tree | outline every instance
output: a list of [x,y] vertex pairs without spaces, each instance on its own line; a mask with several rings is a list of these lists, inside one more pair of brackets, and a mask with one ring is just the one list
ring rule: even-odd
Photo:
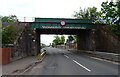
[[55,45],[54,41],[53,43],[52,41],[52,47],[56,46]]
[[57,35],[53,37],[56,39],[53,40],[52,45],[53,46],[57,45],[64,44],[65,40],[65,37],[63,35],[60,37]]
[[65,36],[62,35],[61,38],[61,42],[59,43],[64,44],[65,40]]
[[60,37],[57,35],[53,37],[55,38],[53,41],[54,45],[56,45],[60,44]]
[[[18,34],[18,29],[15,29],[17,28],[13,25],[9,24],[6,25],[8,26],[2,26],[2,42],[3,46],[5,44],[13,44]],[[15,17],[17,16],[13,15],[10,15],[12,16],[7,16],[1,17],[1,21],[4,22],[15,22]]]
[[74,17],[81,19],[91,19],[95,21],[93,22],[100,22],[100,20],[101,12],[98,12],[96,7],[92,7],[91,9],[90,7],[88,8],[83,10],[80,8],[79,12],[75,12]]
[[13,43],[15,39],[15,35],[17,34],[14,26],[10,25],[8,26],[2,30],[2,43],[5,44],[13,44]]
[[82,19],[90,19],[94,20],[95,23],[102,23],[111,25],[109,26],[108,26],[110,31],[111,31],[115,34],[120,38],[120,0],[115,1],[117,2],[110,1],[110,2],[107,1],[102,3],[101,6],[102,6],[101,11],[97,11],[97,8],[95,7],[90,8],[90,7],[86,9],[82,10],[81,7],[79,12],[75,12],[74,17]]
[[65,41],[67,42],[71,42],[74,41],[74,43],[77,42],[77,35],[71,35],[67,37],[69,38]]
[[112,2],[105,1],[107,2],[104,2],[101,4],[102,8],[101,7],[102,15],[103,20],[104,18],[105,23],[110,24],[111,24],[115,23],[118,17],[118,16],[117,12],[118,14],[117,9],[117,4],[111,1]]
[[72,35],[68,36],[68,41],[73,41],[74,39]]
[[1,17],[1,21],[4,22],[15,22],[17,18],[17,16],[13,15],[9,15],[11,16],[7,16]]
[[74,41],[77,42],[77,35],[73,35]]
[[109,1],[104,2],[101,4],[102,8],[101,7],[102,17],[104,21],[104,23],[112,25],[110,26],[110,30],[114,33],[120,38],[120,1],[119,0],[115,2],[112,2],[114,1],[108,2]]
[[2,29],[2,25],[1,16],[0,19],[0,29]]

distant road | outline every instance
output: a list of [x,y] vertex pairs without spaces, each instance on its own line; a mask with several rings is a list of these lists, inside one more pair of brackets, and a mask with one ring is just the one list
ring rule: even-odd
[[66,50],[62,49],[54,48],[50,47],[46,47],[48,48],[44,48],[46,49],[48,54],[43,61],[43,62],[37,65],[27,72],[23,73],[23,75],[118,75],[118,64],[115,64],[111,62],[103,61],[91,58],[91,57],[86,56],[82,54],[75,54]]

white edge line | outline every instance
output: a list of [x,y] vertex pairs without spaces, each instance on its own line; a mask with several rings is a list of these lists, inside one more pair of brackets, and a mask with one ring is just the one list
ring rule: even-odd
[[[21,73],[19,74],[22,75],[33,67],[34,66],[30,67]],[[41,61],[44,59],[45,55],[44,55]]]
[[63,55],[67,58],[70,58],[66,55]]
[[108,60],[98,58],[94,57],[90,57],[90,58],[98,60],[103,61],[109,62],[114,64],[119,65],[119,63],[110,61]]
[[90,72],[91,70],[87,68],[81,64],[74,60],[73,59],[74,62],[83,68]]
[[27,71],[31,69],[31,67],[30,67],[21,73],[19,74],[22,75]]

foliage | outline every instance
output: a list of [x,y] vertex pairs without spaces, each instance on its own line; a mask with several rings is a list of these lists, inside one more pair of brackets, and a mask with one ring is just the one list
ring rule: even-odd
[[0,19],[0,29],[2,29],[2,25],[1,16]]
[[74,41],[77,42],[77,35],[73,35]]
[[61,38],[61,42],[59,43],[64,44],[65,40],[65,36],[62,35]]
[[117,4],[116,3],[111,1],[112,2],[105,1],[107,2],[104,2],[101,4],[102,8],[101,8],[103,20],[105,20],[105,23],[110,24],[114,24],[118,18],[119,17],[117,13],[118,13],[117,10]]
[[64,44],[65,40],[65,37],[63,35],[60,37],[57,35],[53,37],[56,39],[53,40],[52,45],[53,46],[57,45]]
[[5,44],[10,44],[14,42],[15,38],[16,34],[17,35],[16,31],[17,32],[14,26],[10,25],[8,26],[6,26],[2,31],[2,43]]
[[100,20],[101,12],[98,12],[96,7],[92,7],[91,9],[90,7],[88,8],[83,10],[80,8],[79,12],[75,12],[74,17],[82,19],[91,19],[95,21],[93,22],[100,22]]
[[56,46],[55,45],[54,41],[53,43],[52,41],[52,47]]
[[72,35],[70,35],[69,37],[68,35],[68,40],[71,41],[75,40],[74,39]]
[[77,35],[72,35],[68,36],[68,38],[66,42],[71,42],[72,41],[77,42]]
[[109,30],[113,32],[115,34],[120,38],[120,0],[115,1],[117,2],[110,1],[110,2],[107,1],[102,3],[101,6],[102,6],[101,11],[97,11],[97,8],[95,7],[90,8],[90,7],[86,9],[82,10],[81,7],[79,12],[75,12],[74,17],[82,19],[90,19],[94,20],[95,23],[100,23],[109,24],[110,26],[109,25]]
[[53,37],[55,38],[53,41],[55,45],[58,45],[60,42],[60,37],[57,35]]
[[1,17],[1,21],[4,22],[15,22],[17,17],[14,15],[9,15],[11,16],[7,16]]
[[120,1],[119,0],[115,2],[112,2],[114,1],[108,2],[109,1],[104,2],[101,4],[102,8],[101,7],[102,17],[106,24],[110,24],[111,26],[110,25],[110,30],[114,33],[120,38]]
[[13,44],[18,34],[19,30],[13,25],[9,24],[9,22],[15,22],[16,20],[15,21],[16,16],[14,15],[10,15],[12,16],[7,16],[1,17],[2,22],[8,22],[8,25],[4,26],[2,26],[2,42],[3,46],[5,44]]

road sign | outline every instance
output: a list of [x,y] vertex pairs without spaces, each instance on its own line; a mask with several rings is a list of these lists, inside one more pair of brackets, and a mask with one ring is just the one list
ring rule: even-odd
[[63,20],[60,22],[61,26],[65,26],[66,24],[64,20]]

